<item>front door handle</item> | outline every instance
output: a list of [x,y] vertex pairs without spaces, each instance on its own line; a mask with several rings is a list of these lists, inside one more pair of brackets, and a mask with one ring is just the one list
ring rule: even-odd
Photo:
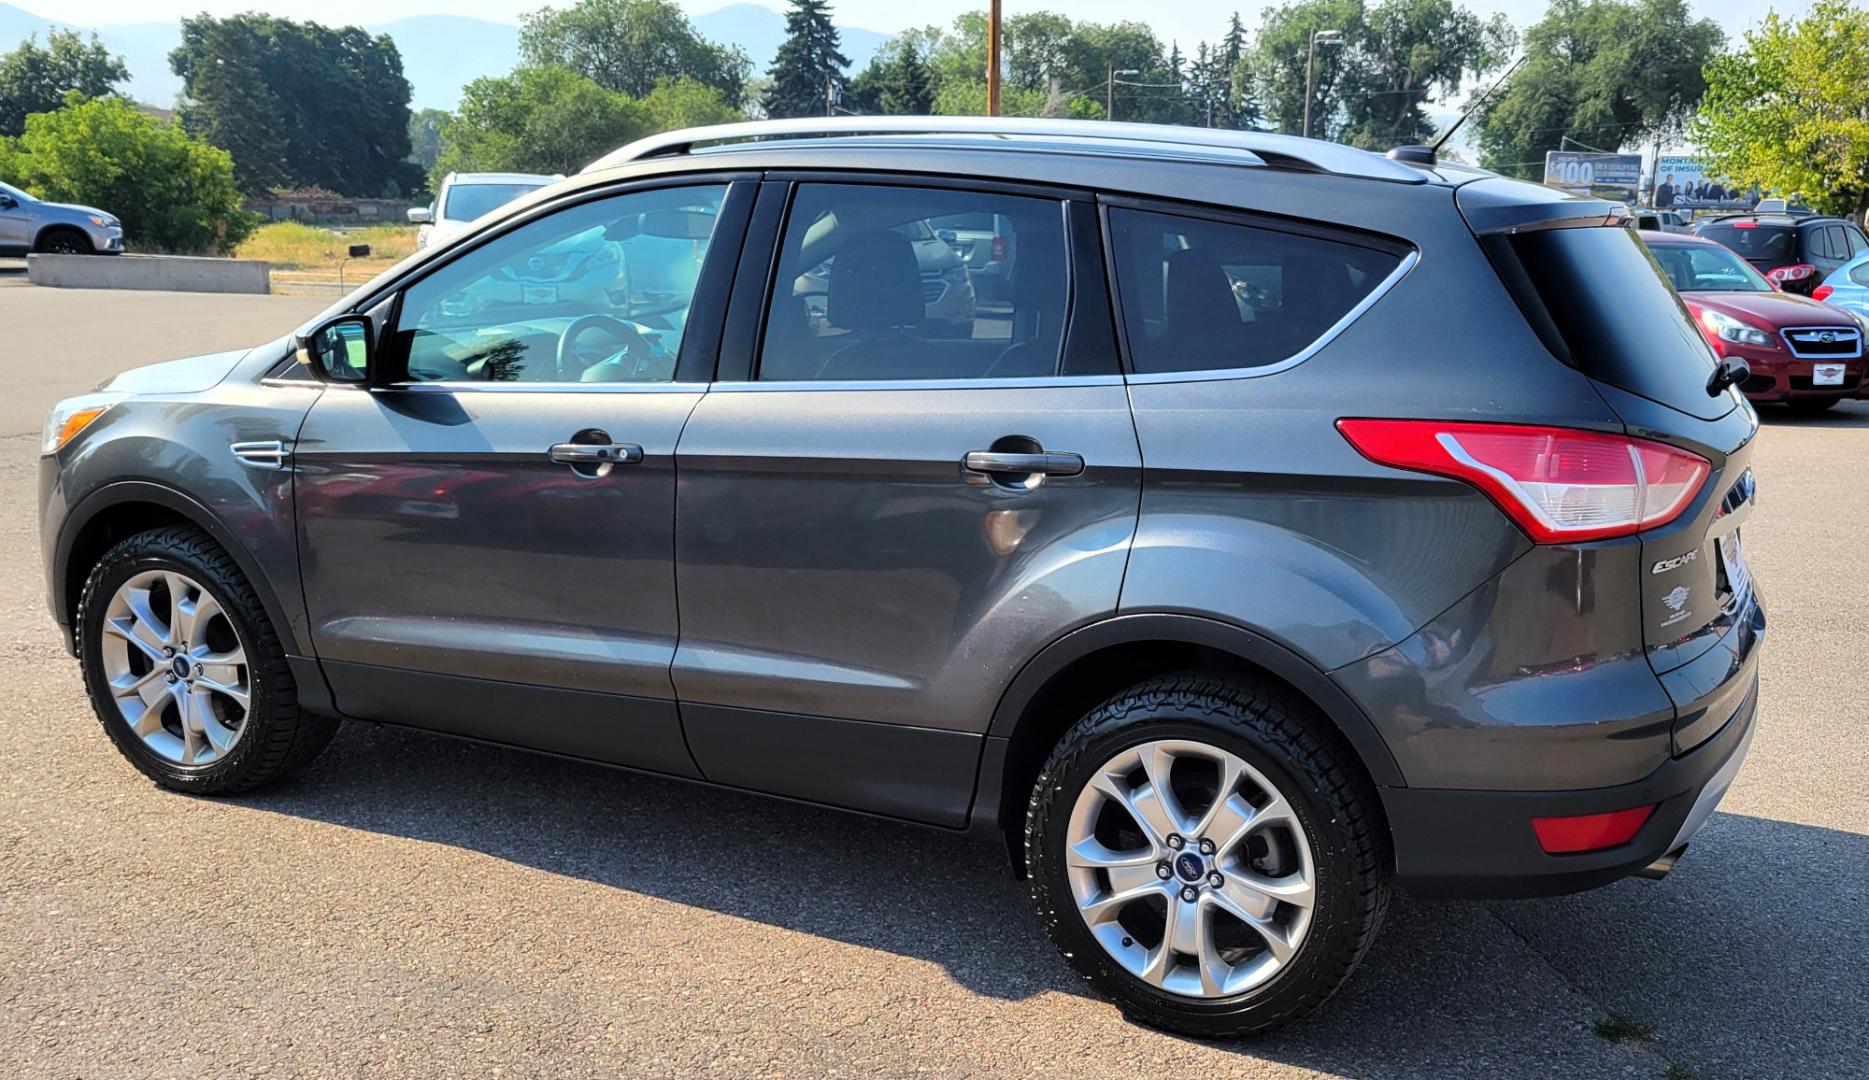
[[1044,452],[1024,453],[993,451],[974,451],[965,454],[964,465],[969,471],[992,474],[1060,476],[1074,476],[1082,474],[1086,463],[1081,455],[1064,452]]
[[639,463],[643,457],[643,448],[634,444],[615,443],[607,444],[573,443],[559,443],[549,448],[548,455],[551,461],[562,464],[576,465],[629,464]]

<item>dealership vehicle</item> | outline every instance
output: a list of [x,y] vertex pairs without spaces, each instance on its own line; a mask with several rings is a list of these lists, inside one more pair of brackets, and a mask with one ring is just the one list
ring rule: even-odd
[[515,173],[449,173],[444,177],[431,206],[412,208],[407,212],[407,220],[418,225],[417,249],[441,242],[462,231],[472,222],[561,178],[557,176]]
[[1841,218],[1789,213],[1753,213],[1704,219],[1693,228],[1694,234],[1722,244],[1735,251],[1784,291],[1808,297],[1827,276],[1869,247],[1869,240],[1859,227]]
[[1780,291],[1733,251],[1714,241],[1700,237],[1651,232],[1642,234],[1656,260],[1667,275],[1716,355],[1744,360],[1749,371],[1740,388],[1753,401],[1782,401],[1798,411],[1821,412],[1841,400],[1864,395],[1864,340],[1869,326],[1857,317],[1812,298]]
[[1640,230],[1674,233],[1688,233],[1692,231],[1690,215],[1682,211],[1666,210],[1639,209],[1634,211],[1634,226]]
[[0,182],[0,255],[23,255],[36,252],[54,254],[117,254],[124,251],[123,230],[119,219],[105,211],[83,206],[46,202],[4,182]]
[[1832,273],[1813,291],[1813,298],[1843,309],[1863,319],[1869,319],[1869,249]]
[[998,214],[961,214],[931,220],[930,224],[954,249],[965,264],[977,299],[981,302],[998,304],[1008,301],[1011,281],[1016,271],[1016,235]]
[[[1345,981],[1376,935],[1393,884],[1459,897],[1548,895],[1669,870],[1731,784],[1752,739],[1764,618],[1740,537],[1754,506],[1755,415],[1634,232],[1603,203],[1453,165],[1256,132],[1001,118],[868,117],[761,122],[655,135],[392,269],[274,344],[140,368],[53,410],[43,442],[41,529],[50,596],[106,735],[137,769],[176,791],[222,796],[256,788],[313,759],[341,718],[404,725],[979,834],[1002,842],[1068,962],[1136,1020],[1207,1037],[1259,1032],[1311,1011]],[[997,214],[1020,252],[1006,306],[982,307],[965,335],[929,327],[916,224],[960,214]],[[540,252],[639,240],[701,250],[681,319],[625,290],[546,303],[505,288]],[[889,851],[851,851],[849,872],[888,878]],[[801,281],[827,262],[821,314]]]

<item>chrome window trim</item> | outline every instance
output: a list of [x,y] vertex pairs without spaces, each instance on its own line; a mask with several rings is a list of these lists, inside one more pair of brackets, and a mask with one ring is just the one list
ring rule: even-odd
[[1395,287],[1421,259],[1416,249],[1406,253],[1392,272],[1387,276],[1367,295],[1307,347],[1289,357],[1272,364],[1250,367],[1206,369],[1193,371],[1138,374],[1132,373],[1127,376],[1129,384],[1153,384],[1236,380],[1256,378],[1277,374],[1297,366],[1321,351]]
[[699,382],[648,382],[638,383],[616,382],[489,382],[465,380],[398,381],[383,388],[387,390],[428,393],[705,393],[710,384]]
[[875,380],[806,380],[717,382],[711,385],[710,392],[725,393],[819,391],[935,390],[1028,389],[1123,385],[1123,376],[1115,374],[1063,375],[1030,377]]

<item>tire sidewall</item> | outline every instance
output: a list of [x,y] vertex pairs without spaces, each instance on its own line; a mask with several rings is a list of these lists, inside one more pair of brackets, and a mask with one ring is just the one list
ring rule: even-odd
[[[171,789],[210,793],[228,786],[230,779],[242,775],[246,762],[263,740],[257,737],[270,715],[270,690],[262,657],[258,655],[261,638],[243,601],[244,583],[227,581],[218,569],[144,537],[132,537],[106,555],[87,578],[78,608],[77,638],[86,691],[99,720],[120,751],[142,772]],[[214,596],[231,624],[247,658],[249,706],[239,739],[230,753],[204,768],[179,766],[152,750],[125,722],[109,689],[109,680],[102,667],[101,628],[108,605],[124,582],[137,574],[154,570],[168,570],[186,574]]]
[[[1345,952],[1356,950],[1356,865],[1334,820],[1335,812],[1310,783],[1300,781],[1288,753],[1251,727],[1204,718],[1171,704],[1132,710],[1122,720],[1102,726],[1071,751],[1055,777],[1047,768],[1028,820],[1027,851],[1031,866],[1034,898],[1052,936],[1082,974],[1134,1020],[1216,1036],[1236,1035],[1263,1022],[1268,1026],[1312,1006],[1340,982]],[[1093,936],[1078,910],[1064,862],[1065,830],[1079,793],[1098,768],[1122,751],[1144,743],[1168,739],[1197,740],[1238,755],[1270,781],[1289,802],[1310,846],[1317,898],[1310,925],[1294,959],[1265,984],[1239,994],[1213,999],[1188,998],[1153,987],[1119,965]]]

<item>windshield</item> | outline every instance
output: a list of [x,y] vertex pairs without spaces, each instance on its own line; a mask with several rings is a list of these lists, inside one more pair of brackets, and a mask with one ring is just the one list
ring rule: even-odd
[[21,202],[36,201],[33,197],[21,190],[3,182],[0,182],[0,194],[4,194],[12,197]]
[[1774,289],[1765,278],[1731,251],[1722,247],[1694,244],[1650,244],[1651,252],[1678,292],[1770,292]]
[[1789,226],[1759,224],[1751,222],[1706,225],[1699,234],[1723,245],[1749,260],[1766,260],[1776,262],[1794,262],[1795,248],[1795,229]]
[[546,185],[542,182],[528,183],[488,183],[456,184],[449,188],[442,214],[443,219],[464,222],[475,220],[506,204]]

